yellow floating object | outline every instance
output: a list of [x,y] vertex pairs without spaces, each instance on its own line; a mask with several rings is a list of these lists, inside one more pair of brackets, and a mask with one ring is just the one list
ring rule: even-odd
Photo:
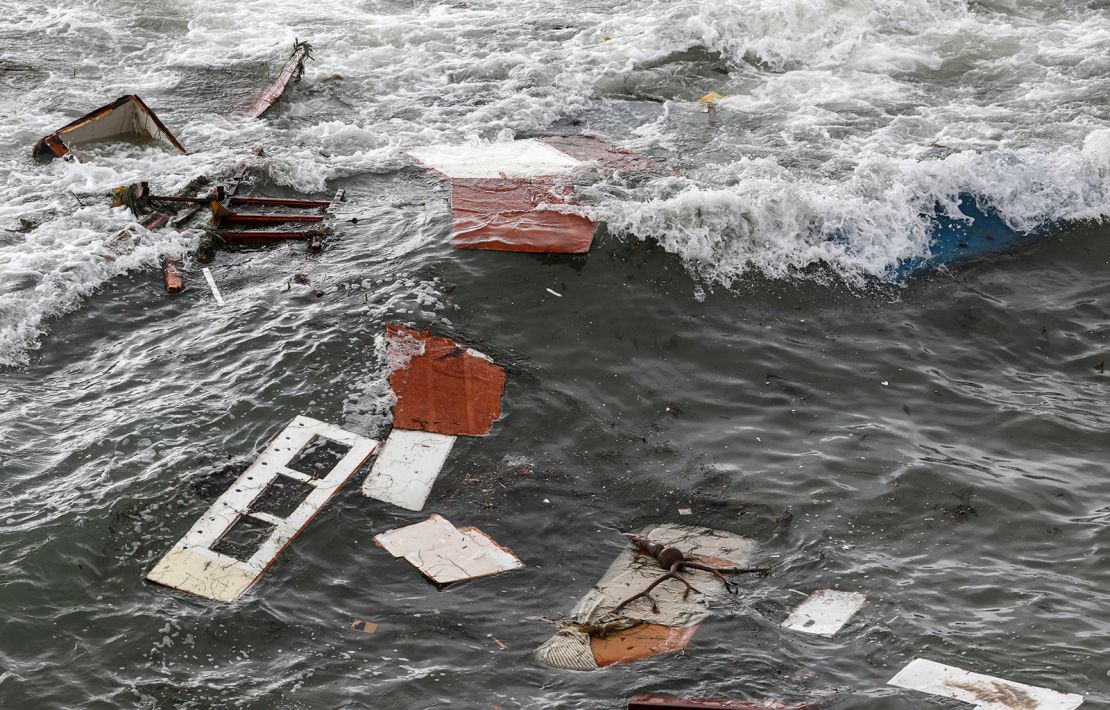
[[710,92],[696,101],[699,103],[712,103],[725,97],[714,91],[715,92]]

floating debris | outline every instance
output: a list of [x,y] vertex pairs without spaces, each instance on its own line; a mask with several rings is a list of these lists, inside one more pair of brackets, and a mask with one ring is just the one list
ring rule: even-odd
[[35,144],[32,153],[35,158],[45,160],[56,158],[74,159],[70,146],[89,141],[116,138],[135,137],[159,142],[183,154],[188,153],[174,135],[170,132],[156,115],[137,95],[127,95],[76,120],[45,137]]
[[866,602],[866,596],[860,593],[824,589],[814,592],[794,610],[782,624],[783,628],[824,636],[831,636],[838,632]]
[[351,623],[351,628],[367,634],[372,634],[376,632],[379,626],[377,623],[360,619],[356,619]]
[[389,383],[397,398],[393,416],[394,427],[457,436],[480,436],[488,434],[492,425],[501,415],[501,398],[506,378],[505,370],[492,362],[488,356],[446,338],[430,336],[430,331],[419,332],[391,322],[387,326],[391,371]]
[[[562,629],[535,651],[537,659],[550,666],[572,670],[588,670],[684,649],[695,635],[698,627],[711,613],[707,603],[723,596],[728,592],[727,579],[704,569],[692,569],[684,573],[687,579],[669,578],[659,582],[661,564],[630,543],[618,556],[595,587],[578,602]],[[709,567],[746,567],[758,547],[754,541],[731,533],[707,528],[666,524],[647,529],[640,535],[650,543],[675,550],[684,557]],[[657,581],[649,599],[641,594]],[[698,590],[697,595],[689,591],[691,584]]]
[[[378,445],[375,441],[305,416],[297,416],[267,446],[247,469],[213,504],[190,531],[159,561],[145,578],[151,582],[220,601],[234,601],[256,582],[280,553],[370,456]],[[329,455],[322,463],[309,464],[321,451]],[[346,450],[338,455],[335,448]]]
[[788,704],[772,701],[755,702],[701,698],[682,698],[665,695],[647,694],[640,694],[628,699],[628,710],[816,710],[816,706]]
[[422,510],[429,494],[456,440],[455,436],[419,431],[395,429],[388,436],[361,490],[366,496],[410,510],[417,511]]
[[432,581],[438,584],[447,584],[501,573],[523,567],[523,563],[509,550],[498,545],[480,530],[471,527],[458,529],[441,516],[433,514],[425,521],[375,536],[374,541],[395,557],[404,557]]
[[1072,710],[1081,706],[1084,701],[1083,696],[1018,683],[972,672],[924,659],[914,659],[887,683],[891,685],[954,699],[973,704],[981,710]]
[[[478,145],[436,145],[411,150],[407,153],[423,163],[435,173],[450,179],[453,221],[453,245],[458,248],[568,254],[587,253],[591,245],[597,225],[588,218],[557,208],[576,206],[573,197],[573,174],[595,167],[611,172],[618,170],[654,170],[661,167],[647,159],[597,138],[586,136],[553,136],[542,139],[526,139]],[[556,209],[541,209],[545,204]]]
[[252,118],[259,118],[276,103],[281,99],[290,82],[300,80],[303,75],[305,61],[311,58],[311,47],[309,43],[296,40],[289,58],[284,65],[276,81],[255,97],[250,103],[245,110],[246,115]]
[[211,290],[217,305],[222,306],[224,305],[224,301],[211,272],[209,268],[205,267],[202,272]]

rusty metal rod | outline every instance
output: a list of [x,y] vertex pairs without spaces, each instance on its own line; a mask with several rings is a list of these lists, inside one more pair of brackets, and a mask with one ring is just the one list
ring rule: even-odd
[[286,198],[246,197],[232,197],[230,201],[232,205],[280,206],[306,208],[328,207],[331,203],[327,201],[309,200]]
[[302,231],[289,231],[285,232],[271,231],[240,231],[218,230],[218,235],[227,240],[252,241],[273,241],[291,239],[302,239],[308,236],[310,232]]
[[292,222],[303,223],[319,223],[325,218],[321,215],[300,215],[266,214],[236,213],[234,214],[224,214],[219,216],[220,224],[259,224],[266,225]]

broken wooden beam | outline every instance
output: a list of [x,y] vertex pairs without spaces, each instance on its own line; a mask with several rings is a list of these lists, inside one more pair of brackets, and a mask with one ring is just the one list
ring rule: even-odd
[[324,220],[324,215],[242,213],[225,210],[219,216],[219,222],[230,224],[260,224],[267,225],[291,222],[300,223],[318,223]]
[[809,705],[790,705],[777,702],[758,702],[703,698],[683,698],[666,695],[648,694],[639,694],[629,699],[627,706],[628,710],[815,710],[815,706]]
[[267,242],[294,239],[304,239],[319,233],[324,230],[290,231],[251,231],[217,230],[218,235],[226,240],[239,241]]
[[325,208],[330,206],[332,202],[320,200],[310,200],[287,198],[245,197],[231,197],[230,204],[237,206],[279,206],[310,209],[315,208]]
[[252,118],[259,118],[276,103],[282,97],[290,82],[299,80],[303,74],[305,61],[311,57],[311,46],[306,42],[302,42],[298,40],[294,44],[293,50],[275,82],[258,94],[250,103],[245,110],[246,115]]

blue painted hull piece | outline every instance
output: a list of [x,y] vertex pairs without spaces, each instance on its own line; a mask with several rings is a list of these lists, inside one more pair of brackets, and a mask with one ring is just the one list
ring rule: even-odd
[[1051,232],[1052,225],[1045,225],[1030,232],[1021,232],[1009,227],[994,210],[981,208],[973,195],[961,193],[958,209],[967,219],[952,218],[938,209],[932,217],[932,227],[931,256],[904,262],[896,268],[894,276],[898,280],[919,275],[928,270],[943,266],[967,262],[1002,253],[1034,243]]

